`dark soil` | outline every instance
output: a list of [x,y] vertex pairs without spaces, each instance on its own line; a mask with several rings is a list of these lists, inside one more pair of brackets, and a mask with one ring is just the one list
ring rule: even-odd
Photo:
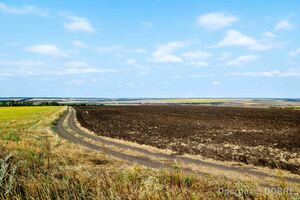
[[160,148],[169,148],[178,153],[199,154],[205,157],[212,158],[220,160],[235,161],[251,164],[285,169],[295,173],[300,173],[299,155],[300,151],[300,111],[281,109],[250,108],[199,106],[161,105],[142,105],[138,106],[99,106],[75,107],[77,113],[77,117],[81,125],[101,135],[116,138],[137,142],[137,143],[151,145]]

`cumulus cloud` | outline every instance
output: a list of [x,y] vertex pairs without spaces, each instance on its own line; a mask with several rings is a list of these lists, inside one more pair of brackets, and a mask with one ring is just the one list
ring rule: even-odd
[[223,40],[218,43],[217,46],[221,47],[228,46],[253,46],[257,44],[257,41],[253,38],[250,37],[243,34],[238,31],[234,30],[230,30],[228,31],[227,31],[226,35],[223,39]]
[[202,51],[189,51],[187,52],[186,52],[183,54],[182,55],[183,58],[190,60],[204,60],[210,57],[211,55],[210,53]]
[[291,30],[295,28],[294,27],[289,21],[285,20],[282,20],[276,24],[274,28],[275,32],[276,31]]
[[177,63],[182,62],[182,58],[179,56],[174,55],[173,52],[185,46],[184,43],[180,42],[170,42],[170,43],[158,45],[156,50],[153,54],[152,56],[152,60],[155,62],[168,63]]
[[95,30],[93,26],[91,24],[89,20],[83,17],[73,16],[65,16],[67,21],[64,23],[64,27],[68,30],[70,31],[81,32],[86,32],[91,33],[95,32]]
[[0,11],[11,14],[20,15],[35,15],[43,17],[47,17],[48,15],[48,11],[44,9],[39,8],[35,6],[29,5],[27,5],[19,7],[11,6],[6,4],[2,2],[0,2]]
[[74,40],[72,43],[73,46],[77,48],[87,48],[88,46],[88,45],[79,40]]
[[57,46],[49,44],[43,44],[39,45],[36,45],[27,47],[26,50],[33,53],[39,54],[52,56],[57,57],[66,57],[70,56],[64,51],[58,48]]
[[264,32],[263,35],[264,37],[271,38],[275,38],[276,36],[274,33],[270,32]]
[[182,58],[183,58],[185,63],[192,66],[197,67],[202,67],[209,66],[209,64],[205,60],[212,56],[211,55],[210,53],[203,51],[199,51],[200,50],[196,51],[189,51],[182,54]]
[[220,47],[237,46],[246,47],[250,49],[251,50],[268,50],[274,48],[274,45],[269,43],[263,43],[256,40],[256,39],[249,36],[243,34],[238,31],[234,30],[231,30],[227,31],[225,36],[220,42],[215,45],[216,47]]
[[211,84],[216,85],[220,85],[222,84],[218,81],[215,81]]
[[300,56],[300,48],[299,48],[295,50],[290,52],[290,56]]
[[243,55],[245,56],[241,56],[233,60],[228,61],[226,65],[231,66],[240,66],[254,61],[258,59],[258,56],[256,55]]
[[172,42],[164,44],[158,45],[156,49],[152,55],[152,61],[156,62],[165,63],[182,63],[186,65],[190,65],[196,67],[200,67],[209,66],[209,65],[206,61],[207,58],[211,57],[211,54],[207,52],[198,50],[196,51],[187,51],[181,54],[182,55],[177,55],[176,56],[175,51],[180,49],[186,47],[186,44],[182,42]]
[[203,15],[198,16],[197,18],[197,22],[199,26],[205,28],[209,30],[218,30],[227,27],[231,26],[233,23],[239,21],[239,18],[232,15],[225,14],[220,12],[213,12],[215,13],[210,13]]

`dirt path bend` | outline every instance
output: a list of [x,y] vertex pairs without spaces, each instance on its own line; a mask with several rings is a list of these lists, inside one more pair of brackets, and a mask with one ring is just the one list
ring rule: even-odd
[[[212,173],[214,170],[223,171],[229,173],[234,173],[241,177],[245,176],[250,177],[254,177],[257,179],[271,179],[275,180],[281,178],[275,175],[270,174],[267,172],[255,170],[251,170],[250,168],[237,167],[235,166],[223,165],[219,163],[210,162],[202,160],[187,157],[179,156],[172,154],[168,154],[153,152],[137,145],[133,146],[117,140],[109,140],[104,137],[99,136],[88,133],[80,127],[78,127],[76,119],[76,112],[73,108],[69,108],[67,112],[61,117],[57,124],[56,129],[57,133],[63,138],[72,142],[97,151],[101,151],[107,154],[120,159],[134,163],[157,169],[164,168],[172,168],[172,164],[165,164],[169,162],[160,162],[159,159],[163,159],[171,161],[168,163],[182,163],[183,165],[182,169],[184,172],[193,173],[201,175],[208,175],[207,170],[202,171],[190,166],[198,166],[201,168],[208,168]],[[283,177],[287,182],[300,184],[300,177],[295,176]],[[75,134],[75,135],[71,133],[64,129],[63,124],[66,119],[68,126]],[[122,152],[128,150],[129,150],[143,156],[135,156]],[[85,138],[94,142],[92,143],[88,142],[82,138]],[[112,146],[118,149],[112,149],[106,146]],[[95,144],[96,142],[99,146]],[[78,135],[79,137],[75,136]]]
[[[90,143],[81,138],[77,137],[68,131],[63,127],[64,121],[71,118],[67,116],[72,114],[72,110],[68,110],[59,120],[55,128],[58,135],[63,138],[71,142],[85,147],[94,150],[102,152],[106,154],[122,160],[127,161],[138,164],[148,167],[157,169],[168,168],[172,168],[172,166],[156,161],[150,159],[145,157],[140,156],[136,156],[123,153],[121,151],[117,151],[101,146],[96,145],[92,143]],[[183,171],[188,173],[192,173],[200,175],[207,175],[207,174],[195,171],[191,169],[185,169],[184,167]]]

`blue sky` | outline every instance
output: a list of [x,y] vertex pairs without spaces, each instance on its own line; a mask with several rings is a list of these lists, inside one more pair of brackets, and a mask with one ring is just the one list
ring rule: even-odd
[[177,0],[156,0],[142,1],[138,0],[64,1],[12,0],[8,1],[0,1],[0,23],[1,27],[0,48],[0,96],[30,96],[83,97],[281,97],[300,98],[300,2],[296,0],[282,1],[234,0],[230,1],[194,0],[185,1]]

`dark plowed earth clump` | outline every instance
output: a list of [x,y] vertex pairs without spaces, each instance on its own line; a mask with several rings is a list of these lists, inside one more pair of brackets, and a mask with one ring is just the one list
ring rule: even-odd
[[295,110],[256,108],[213,107],[196,106],[163,105],[142,105],[138,106],[101,106],[75,107],[77,113],[77,117],[81,125],[91,130],[100,135],[132,141],[142,144],[151,145],[160,148],[168,148],[179,153],[198,154],[206,157],[220,160],[235,161],[251,164],[285,169],[295,173],[300,174],[300,112]]

